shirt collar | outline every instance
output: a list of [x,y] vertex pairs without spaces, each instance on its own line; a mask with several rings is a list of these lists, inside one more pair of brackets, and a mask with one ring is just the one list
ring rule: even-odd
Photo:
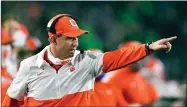
[[38,53],[37,63],[39,68],[40,68],[44,65],[46,64],[44,58],[44,54],[46,50],[48,52],[48,56],[49,60],[53,62],[54,64],[58,64],[62,62],[63,61],[70,60],[70,62],[73,66],[74,64],[74,60],[78,53],[79,55],[80,51],[76,50],[73,57],[63,60],[59,59],[60,58],[55,58],[52,54],[50,50],[50,45],[46,46],[40,53]]
[[60,58],[55,58],[50,50],[50,48],[47,49],[48,57],[49,59],[52,63],[57,65],[62,64],[63,61],[71,61],[72,58],[68,58],[64,60],[58,59]]

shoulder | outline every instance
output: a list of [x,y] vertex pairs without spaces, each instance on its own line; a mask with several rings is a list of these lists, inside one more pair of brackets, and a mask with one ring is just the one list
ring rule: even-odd
[[100,58],[103,56],[103,53],[97,52],[93,52],[89,50],[83,51],[76,50],[75,54],[74,55],[73,60],[74,62],[77,61],[79,62],[84,61],[92,60]]
[[88,50],[86,51],[85,52],[85,53],[89,58],[94,59],[99,58],[97,57],[102,57],[103,55],[104,54],[100,52],[96,52],[95,50],[95,52]]
[[99,52],[94,51],[96,52],[94,52],[89,50],[85,50],[84,52],[79,51],[79,55],[78,53],[77,56],[85,56],[82,58],[88,58],[95,59],[99,57],[102,57],[103,55],[103,53]]
[[34,64],[36,64],[37,58],[38,58],[38,54],[35,55],[27,58],[22,61],[21,62],[22,65],[25,65],[30,66]]

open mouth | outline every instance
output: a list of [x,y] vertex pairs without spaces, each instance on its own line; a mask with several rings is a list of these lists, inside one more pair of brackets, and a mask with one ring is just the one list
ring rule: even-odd
[[70,49],[70,52],[74,52],[76,50],[74,49]]

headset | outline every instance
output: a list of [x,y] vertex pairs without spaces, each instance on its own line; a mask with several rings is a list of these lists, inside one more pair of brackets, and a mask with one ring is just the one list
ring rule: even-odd
[[59,14],[55,16],[48,22],[47,27],[47,31],[53,34],[56,34],[56,31],[55,26],[57,22],[60,18],[65,17],[65,16],[73,18],[74,20],[76,19],[72,16],[68,14]]

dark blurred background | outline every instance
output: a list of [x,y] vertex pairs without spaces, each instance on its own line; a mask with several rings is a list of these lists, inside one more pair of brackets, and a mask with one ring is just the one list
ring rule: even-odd
[[149,41],[155,41],[159,39],[177,35],[178,39],[172,42],[173,47],[170,53],[167,54],[163,52],[154,53],[155,56],[159,58],[164,62],[166,70],[166,76],[168,80],[176,80],[179,82],[185,82],[186,77],[187,53],[187,12],[187,2],[185,1],[178,2],[174,1],[168,2],[170,1],[147,1],[143,2],[135,1],[136,2],[130,1],[88,1],[47,1],[2,1],[1,8],[1,12],[2,18],[6,16],[13,16],[15,17],[28,28],[31,37],[37,37],[41,42],[41,46],[48,45],[48,36],[46,31],[46,27],[48,22],[51,18],[57,14],[64,13],[70,14],[74,16],[77,20],[80,28],[84,29],[89,31],[89,34],[81,36],[79,40],[79,48],[84,49],[97,48],[103,50],[104,52],[113,50],[117,48],[120,43],[126,42],[132,40],[136,40],[145,43]]

